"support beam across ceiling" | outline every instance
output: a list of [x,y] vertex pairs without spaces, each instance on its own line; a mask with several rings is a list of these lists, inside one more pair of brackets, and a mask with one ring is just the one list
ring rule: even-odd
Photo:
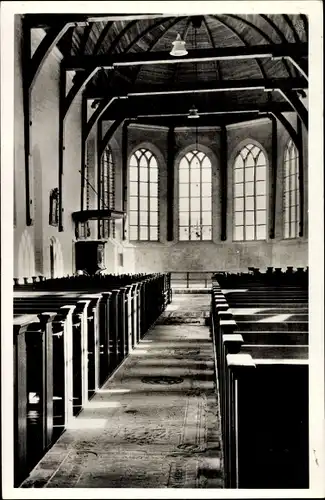
[[[103,120],[113,120],[117,119],[121,116],[129,118],[148,119],[186,118],[188,116],[187,101],[181,100],[175,108],[175,103],[164,100],[156,102],[152,99],[144,101],[144,99],[138,98],[130,98],[125,101],[128,104],[124,106],[119,105],[108,109],[101,116]],[[238,114],[261,113],[276,111],[284,113],[292,111],[292,107],[287,101],[263,104],[251,103],[244,106],[236,103],[225,103],[221,106],[218,100],[214,101],[210,100],[207,104],[200,106],[200,117],[216,117],[226,116],[230,117]],[[106,103],[108,101],[102,100]]]
[[268,58],[291,57],[296,59],[304,56],[308,56],[308,43],[294,44],[274,44],[251,46],[219,47],[220,48],[189,50],[187,55],[180,57],[171,57],[167,51],[159,51],[135,53],[122,53],[110,55],[103,55],[69,56],[65,57],[63,61],[64,67],[68,70],[87,70],[97,67],[109,68],[112,67],[144,65],[185,63],[198,61],[203,62],[207,61],[228,60],[245,59]]
[[[203,93],[214,92],[230,92],[235,91],[265,90],[267,91],[276,90],[287,91],[308,89],[308,84],[304,78],[288,78],[266,79],[259,79],[222,80],[222,81],[207,82],[203,81],[198,83],[196,82],[185,83],[181,85],[167,85],[163,87],[160,85],[153,85],[145,84],[122,89],[110,87],[110,94],[123,97],[127,96],[130,97],[143,96],[166,95]],[[107,90],[90,88],[85,91],[85,97],[91,99],[107,97]]]
[[46,28],[51,27],[62,22],[80,23],[81,22],[94,22],[125,21],[154,19],[175,17],[175,15],[159,13],[153,13],[147,14],[143,13],[139,14],[123,13],[101,14],[84,14],[74,13],[68,14],[64,13],[46,14],[25,14],[24,18],[29,24],[31,28]]

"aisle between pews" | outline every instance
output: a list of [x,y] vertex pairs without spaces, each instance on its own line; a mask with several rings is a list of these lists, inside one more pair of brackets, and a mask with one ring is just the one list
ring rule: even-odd
[[70,423],[67,429],[22,484],[23,488],[39,487],[57,488],[223,488],[222,459],[219,414],[215,395],[213,349],[205,318],[209,315],[210,299],[209,295],[177,295],[157,321],[109,380],[100,388],[83,409]]

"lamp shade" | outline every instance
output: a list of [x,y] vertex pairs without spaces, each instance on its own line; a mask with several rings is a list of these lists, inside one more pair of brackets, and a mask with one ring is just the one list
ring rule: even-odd
[[188,53],[185,46],[185,41],[182,40],[180,34],[177,34],[176,40],[173,42],[172,43],[173,46],[171,51],[170,54],[170,55],[175,56],[183,56],[187,54]]
[[196,109],[194,105],[193,105],[191,109],[189,111],[188,118],[192,119],[196,119],[200,117],[198,113],[197,107]]

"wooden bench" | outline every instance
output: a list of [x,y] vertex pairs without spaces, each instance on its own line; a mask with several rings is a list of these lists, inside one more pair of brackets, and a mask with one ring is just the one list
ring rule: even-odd
[[224,411],[224,420],[226,424],[223,437],[224,441],[224,454],[227,488],[309,488],[308,425],[308,360],[295,355],[293,349],[285,359],[269,357],[263,358],[256,350],[253,357],[248,354],[228,354],[225,373],[226,383]]
[[13,322],[14,389],[14,481],[16,485],[23,479],[30,468],[34,466],[51,444],[53,429],[53,361],[52,324],[54,315],[50,314],[26,314],[15,316]]
[[[34,290],[23,288],[14,290],[14,340],[17,346],[15,350],[15,386],[20,396],[15,399],[15,410],[20,415],[15,422],[15,433],[21,437],[17,442],[23,442],[26,449],[31,450],[32,445],[30,439],[26,437],[30,434],[27,414],[22,415],[20,408],[27,405],[32,392],[38,401],[43,400],[45,383],[52,388],[46,394],[46,407],[34,406],[39,422],[45,422],[49,429],[47,433],[47,444],[52,444],[98,389],[132,350],[164,309],[170,297],[166,291],[166,280],[164,275],[151,275],[146,279],[142,277],[141,281],[107,291],[107,288],[99,293],[86,293],[85,280],[80,281],[80,290],[76,289],[76,279],[69,292],[66,279],[60,291],[57,280],[54,292],[52,282],[47,291],[44,281],[42,285],[45,290]],[[19,484],[36,462],[30,458],[30,452],[22,453],[18,448],[15,452],[15,485]],[[35,355],[39,352],[26,344],[27,332],[29,340],[32,331],[35,338],[46,338],[51,347],[46,350],[42,359]],[[22,372],[26,372],[26,380],[36,380],[33,373],[42,369],[43,377],[38,377],[39,384],[34,386],[21,386]],[[39,460],[47,447],[42,445],[37,456]],[[87,287],[93,292],[98,292],[98,285]],[[44,426],[39,426],[38,432],[45,433]],[[50,317],[51,330],[45,325]]]
[[[264,296],[261,300],[255,292],[251,293],[254,286],[251,281],[249,292],[245,292],[248,284],[242,280],[243,292],[236,292],[236,284],[233,279],[230,287],[234,289],[223,296],[220,284],[213,281],[212,288],[211,318],[216,364],[218,371],[217,387],[219,391],[226,479],[226,486],[233,488],[308,488],[308,302],[304,293],[299,290],[296,297],[292,288],[287,292],[283,288],[279,297],[271,288],[270,299],[277,309],[267,306],[267,285],[258,283]],[[265,322],[275,313],[280,315],[283,307],[290,312],[297,311],[295,299],[299,300],[306,314],[287,316],[295,319],[288,322],[279,316],[279,321],[274,314],[272,321]],[[285,303],[286,293],[290,293],[291,308]],[[298,391],[300,382],[302,386],[301,399]],[[223,291],[227,288],[224,280]],[[285,397],[289,390],[291,396]],[[248,298],[242,299],[244,293]],[[243,314],[247,307],[247,314]]]

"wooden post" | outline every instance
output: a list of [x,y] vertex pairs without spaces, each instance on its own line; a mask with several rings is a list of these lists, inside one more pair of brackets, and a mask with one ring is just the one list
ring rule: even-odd
[[298,146],[298,161],[299,183],[299,195],[300,199],[299,212],[299,237],[302,237],[304,233],[303,226],[304,228],[304,167],[303,148],[302,125],[301,119],[297,115],[297,124]]
[[[127,162],[128,158],[128,129],[129,121],[125,120],[123,124],[122,131],[122,181],[123,185],[122,204],[122,209],[125,214],[127,211],[127,207],[128,185],[128,166]],[[126,219],[124,216],[123,221],[123,230],[122,239],[125,240],[126,238]]]
[[[101,177],[102,173],[101,171],[102,167],[100,151],[100,147],[102,138],[102,120],[98,120],[97,125],[97,180],[97,196],[98,196],[97,200],[98,202],[97,207],[99,211],[101,208]],[[101,221],[102,220],[98,219],[97,229],[98,233],[98,239],[102,238],[101,237]]]
[[59,178],[58,182],[59,190],[59,232],[63,232],[63,203],[62,199],[63,177],[64,146],[64,120],[65,116],[64,112],[64,108],[66,89],[66,72],[61,65],[60,72],[60,85],[59,108],[59,128],[58,149],[59,147],[58,156],[58,168]]
[[85,131],[86,133],[87,119],[87,100],[83,96],[82,100],[81,121],[82,132],[81,149],[81,191],[80,210],[83,211],[84,209],[84,200],[85,186],[86,152],[86,140],[87,142]]
[[220,176],[221,198],[221,241],[225,241],[227,238],[227,185],[228,187],[227,178],[227,164],[228,160],[227,135],[227,131],[224,125],[220,129]]
[[272,192],[271,197],[271,207],[270,228],[269,235],[270,239],[275,239],[275,231],[276,209],[276,204],[277,168],[278,153],[277,142],[277,121],[275,117],[271,115],[272,129],[272,143],[271,166],[271,188]]
[[30,80],[29,66],[31,53],[30,51],[31,43],[31,30],[24,22],[23,27],[23,33],[24,37],[23,44],[23,70],[24,74],[23,85],[23,98],[24,120],[24,142],[25,164],[25,190],[26,212],[26,225],[28,226],[32,225],[30,192],[30,138],[31,116],[31,110],[30,99],[31,89],[29,84]]
[[174,226],[173,222],[174,214],[174,170],[175,148],[175,130],[174,126],[170,126],[168,130],[167,145],[167,241],[172,241],[174,238]]
[[53,430],[53,341],[52,322],[55,316],[55,313],[41,313],[39,317],[41,324],[41,328],[43,333],[42,338],[42,353],[43,365],[42,367],[44,383],[43,388],[43,409],[44,429],[44,433],[43,437],[44,441],[44,448],[46,449],[52,444]]

